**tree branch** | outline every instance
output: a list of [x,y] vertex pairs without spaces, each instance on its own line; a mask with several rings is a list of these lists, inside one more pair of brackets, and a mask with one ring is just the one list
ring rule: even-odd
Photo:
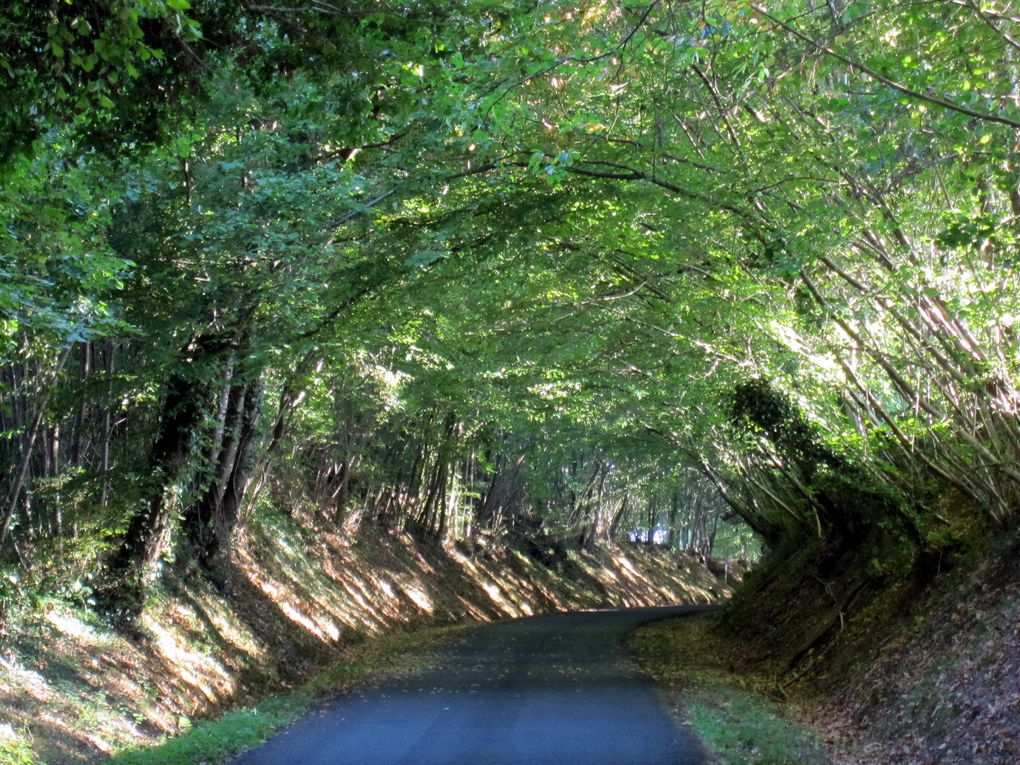
[[759,4],[753,3],[752,9],[807,44],[869,77],[909,97],[948,109],[981,120],[1006,125],[1015,129],[1020,129],[1020,122],[1003,116],[979,112],[939,96],[925,94],[914,90],[881,74],[868,66],[855,61],[839,53],[827,45],[819,43],[790,25],[772,15]]

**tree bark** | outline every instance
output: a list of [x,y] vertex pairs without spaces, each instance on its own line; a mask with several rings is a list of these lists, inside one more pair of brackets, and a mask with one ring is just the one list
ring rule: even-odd
[[105,566],[105,581],[100,594],[104,607],[134,616],[140,612],[144,587],[169,540],[172,521],[180,500],[181,485],[185,478],[196,437],[209,402],[210,386],[203,378],[202,365],[212,362],[234,343],[234,337],[221,335],[200,336],[183,347],[167,385],[158,432],[150,457],[151,477],[144,509],[132,516],[122,541]]
[[260,379],[246,383],[230,385],[227,397],[228,401],[214,477],[200,500],[186,511],[183,521],[183,529],[200,566],[211,572],[228,557],[234,529],[238,519],[240,507],[254,467],[254,450],[264,388]]
[[[7,495],[3,517],[0,521],[0,548],[4,543],[8,535],[22,490],[30,467],[34,446],[39,434],[51,394],[51,388],[41,395],[37,405],[36,412],[25,438],[23,450]],[[51,373],[54,382],[59,376],[71,352],[70,346],[59,357]]]

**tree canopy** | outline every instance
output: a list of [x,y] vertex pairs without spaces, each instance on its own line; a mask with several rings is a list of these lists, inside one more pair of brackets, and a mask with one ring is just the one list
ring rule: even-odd
[[[370,521],[444,538],[484,533],[554,534],[586,545],[632,528],[669,527],[674,545],[746,552],[749,532],[771,549],[814,537],[853,547],[886,537],[918,554],[949,548],[969,527],[1014,519],[1018,495],[1018,143],[1017,21],[1008,3],[949,0],[918,4],[884,2],[521,2],[239,3],[133,0],[40,4],[23,0],[0,10],[2,108],[0,338],[0,459],[6,490],[0,525],[0,561],[37,576],[77,582],[129,607],[168,553],[215,570],[225,562],[237,527],[269,501],[301,506],[344,528]],[[77,540],[76,572],[67,573],[67,540]]]

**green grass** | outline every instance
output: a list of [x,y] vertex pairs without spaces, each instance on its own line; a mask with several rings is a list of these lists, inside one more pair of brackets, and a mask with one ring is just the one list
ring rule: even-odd
[[[357,647],[346,660],[335,665],[295,691],[268,699],[256,706],[228,712],[215,720],[204,721],[154,747],[127,750],[115,754],[111,761],[116,765],[212,765],[223,762],[262,742],[304,714],[318,698],[334,694],[364,681],[390,678],[420,671],[434,664],[440,647],[462,631],[462,627],[440,627],[411,632],[393,632]],[[31,761],[11,760],[12,765],[31,765]],[[0,765],[7,765],[1,754]]]
[[216,720],[201,723],[153,748],[135,749],[115,755],[111,761],[117,765],[189,765],[221,762],[259,743],[303,714],[311,706],[314,696],[306,691],[300,691],[268,700],[258,706],[229,712]]
[[690,724],[709,750],[724,762],[739,765],[750,763],[757,765],[787,765],[791,763],[828,763],[828,758],[823,744],[809,732],[787,720],[775,704],[763,696],[721,682],[705,683],[694,695],[689,708]]
[[810,731],[792,722],[784,712],[783,705],[766,695],[753,679],[737,676],[712,662],[711,641],[706,639],[704,623],[685,617],[644,626],[631,636],[629,645],[640,667],[668,687],[671,698],[679,703],[684,718],[709,751],[720,761],[732,765],[822,765],[829,762],[824,744]]
[[18,739],[19,740],[4,740],[0,741],[0,765],[35,765],[36,763],[30,744],[26,741]]

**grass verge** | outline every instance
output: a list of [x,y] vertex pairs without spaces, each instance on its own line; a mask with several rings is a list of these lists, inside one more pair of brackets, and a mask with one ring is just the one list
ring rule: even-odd
[[772,683],[766,678],[737,674],[731,669],[734,658],[710,633],[713,615],[703,614],[651,623],[640,628],[629,638],[629,647],[639,666],[665,687],[672,706],[720,762],[735,765],[785,765],[789,763],[820,765],[830,762],[824,744],[814,734],[790,720],[780,701],[767,695]]
[[306,712],[316,700],[347,690],[359,684],[410,675],[436,665],[440,649],[464,630],[464,626],[448,626],[423,629],[411,632],[395,631],[349,649],[345,658],[296,690],[270,698],[255,706],[231,711],[214,720],[203,721],[181,734],[167,739],[154,747],[130,749],[116,753],[110,761],[116,765],[212,765],[222,763],[265,740]]
[[13,730],[7,725],[0,722],[0,765],[33,765],[34,761],[30,745],[25,739],[16,738]]

